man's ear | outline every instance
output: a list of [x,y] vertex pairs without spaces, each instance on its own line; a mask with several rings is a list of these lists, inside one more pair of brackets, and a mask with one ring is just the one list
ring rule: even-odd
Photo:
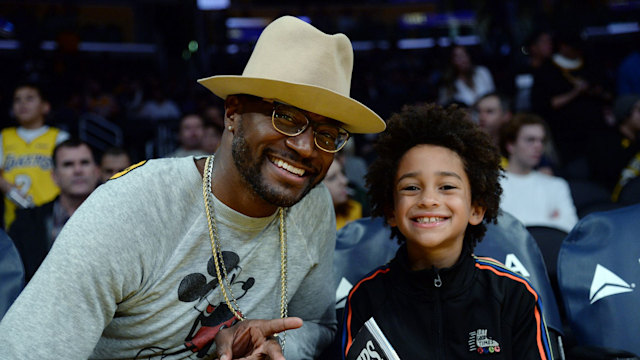
[[224,127],[228,130],[230,126],[232,130],[235,126],[235,118],[240,114],[241,110],[241,102],[238,96],[234,95],[229,95],[225,101]]
[[473,205],[471,209],[471,214],[469,220],[469,224],[473,225],[477,225],[481,223],[484,217],[485,211],[486,213],[486,208],[481,206],[475,205]]

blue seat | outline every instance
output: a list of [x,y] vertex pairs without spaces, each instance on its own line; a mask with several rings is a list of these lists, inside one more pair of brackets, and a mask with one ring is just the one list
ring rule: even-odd
[[19,254],[13,242],[9,237],[4,230],[0,229],[0,320],[24,287],[25,277],[24,268]]
[[399,245],[395,239],[390,239],[390,229],[386,227],[382,218],[365,217],[349,223],[338,231],[334,256],[334,273],[335,283],[340,285],[337,294],[337,308],[344,307],[344,301],[351,287],[372,270],[386,263],[393,258]]
[[624,206],[626,206],[640,203],[640,177],[637,177],[630,180],[622,189],[618,197],[618,203]]
[[501,211],[497,225],[489,224],[484,239],[475,247],[475,254],[479,256],[488,256],[500,261],[513,271],[518,272],[529,280],[540,296],[542,300],[544,316],[548,327],[563,335],[563,327],[557,301],[548,274],[543,256],[535,240],[520,221],[508,213]]
[[640,317],[638,313],[640,306],[640,290],[636,288],[636,284],[640,284],[640,243],[638,235],[640,220],[640,204],[609,211],[593,213],[580,220],[570,233],[561,246],[558,258],[558,281],[569,323],[578,344],[587,347],[605,349],[611,356],[602,358],[640,357]]

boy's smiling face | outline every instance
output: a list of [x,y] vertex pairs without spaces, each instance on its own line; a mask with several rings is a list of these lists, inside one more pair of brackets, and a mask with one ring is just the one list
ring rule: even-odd
[[407,248],[412,269],[417,270],[434,266],[441,268],[452,266],[457,260],[461,252],[465,231],[468,224],[478,225],[483,219],[485,208],[472,205],[470,184],[461,159],[457,153],[447,148],[433,145],[418,145],[406,152],[400,161],[394,183],[394,208],[387,222],[392,226],[397,226],[399,231],[407,238]]

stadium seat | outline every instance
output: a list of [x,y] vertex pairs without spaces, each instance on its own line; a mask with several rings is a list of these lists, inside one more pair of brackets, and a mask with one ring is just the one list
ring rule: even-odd
[[551,346],[555,359],[564,359],[564,352],[562,348],[563,324],[557,300],[547,272],[543,256],[534,239],[521,222],[507,212],[502,211],[498,219],[498,224],[489,224],[484,239],[475,247],[475,254],[479,256],[486,256],[491,257],[505,264],[507,268],[519,273],[528,279],[541,297],[543,306],[543,312],[551,340]]
[[349,223],[338,231],[334,256],[334,273],[337,286],[338,284],[337,301],[338,307],[343,307],[347,295],[352,286],[373,269],[384,264],[393,258],[399,245],[395,239],[390,239],[390,229],[384,225],[384,220],[378,217],[374,218],[365,217]]
[[618,203],[623,206],[631,205],[640,203],[640,177],[636,177],[628,182],[622,189],[619,195],[618,199]]
[[541,252],[545,262],[548,275],[552,285],[557,295],[557,261],[558,255],[562,242],[566,237],[568,233],[562,230],[556,228],[544,226],[528,226],[527,229],[535,240]]
[[593,213],[580,220],[564,241],[560,249],[558,259],[558,282],[569,324],[579,347],[573,353],[579,352],[576,358],[588,353],[603,359],[626,358],[637,358],[640,354],[640,317],[637,312],[640,307],[640,292],[635,285],[640,283],[640,243],[638,236],[638,227],[640,216],[640,204],[609,211]]
[[548,275],[543,256],[534,239],[521,222],[507,212],[502,211],[497,225],[489,224],[485,238],[476,246],[475,255],[491,257],[503,263],[511,270],[518,272],[529,280],[540,295],[542,299],[547,326],[562,334],[562,324],[555,296]]
[[19,254],[13,242],[9,237],[4,230],[0,229],[0,320],[24,287],[25,275],[23,265]]
[[589,180],[581,179],[573,179],[568,181],[573,201],[579,218],[581,218],[590,213],[602,209],[609,210],[617,206],[611,200],[611,191],[599,184]]

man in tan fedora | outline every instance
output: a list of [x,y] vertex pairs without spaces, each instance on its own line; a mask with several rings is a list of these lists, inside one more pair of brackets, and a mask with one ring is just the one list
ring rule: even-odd
[[274,21],[264,30],[241,76],[215,76],[198,81],[225,101],[225,128],[220,145],[214,156],[150,160],[131,167],[99,187],[76,212],[63,229],[47,258],[0,324],[0,353],[10,358],[157,358],[284,359],[315,358],[332,339],[336,327],[331,262],[335,239],[335,222],[329,192],[321,183],[336,153],[343,147],[350,133],[376,133],[386,128],[382,118],[349,96],[353,57],[353,50],[347,37],[341,34],[329,35],[296,18],[285,16]]

